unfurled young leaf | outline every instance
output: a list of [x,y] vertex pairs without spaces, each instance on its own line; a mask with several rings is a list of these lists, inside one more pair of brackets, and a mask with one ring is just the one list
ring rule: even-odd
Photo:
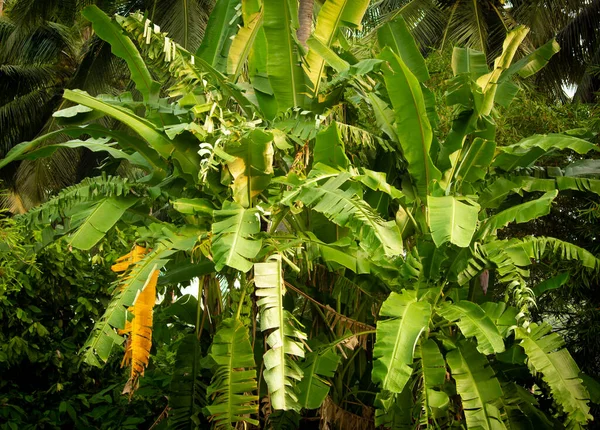
[[301,341],[307,338],[301,330],[296,327],[296,319],[283,307],[283,297],[285,293],[281,262],[281,257],[273,256],[268,262],[254,264],[255,295],[259,298],[257,304],[260,308],[260,328],[265,334],[269,348],[264,355],[264,376],[268,387],[273,409],[292,410],[300,411],[301,407],[295,385],[303,378],[303,371],[294,360],[293,357],[304,357],[304,348]]

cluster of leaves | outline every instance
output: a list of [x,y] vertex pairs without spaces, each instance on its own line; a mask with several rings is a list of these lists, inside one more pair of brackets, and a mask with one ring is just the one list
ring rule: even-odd
[[[147,174],[133,182],[101,177],[108,194],[91,193],[89,180],[65,192],[32,214],[38,225],[51,222],[42,245],[58,240],[80,250],[95,249],[106,234],[124,225],[137,229],[137,243],[153,249],[125,272],[102,316],[98,316],[80,353],[87,363],[98,366],[110,360],[112,350],[123,344],[128,312],[160,271],[159,283],[169,295],[181,284],[197,283],[198,294],[161,302],[154,324],[153,345],[165,342],[176,355],[168,392],[170,410],[164,424],[178,429],[211,425],[218,429],[246,425],[294,426],[299,414],[308,418],[316,410],[322,425],[343,428],[385,427],[464,426],[469,428],[582,427],[590,420],[588,393],[573,359],[549,324],[532,322],[533,285],[529,282],[531,265],[551,255],[597,270],[600,261],[587,250],[557,238],[533,236],[503,238],[499,233],[507,225],[528,223],[548,214],[556,197],[565,190],[599,195],[600,170],[594,159],[532,173],[532,166],[554,151],[570,150],[583,156],[599,149],[589,141],[567,134],[539,134],[505,146],[496,143],[496,105],[508,106],[519,90],[514,77],[528,78],[543,67],[559,48],[553,40],[514,63],[514,55],[529,30],[521,26],[509,34],[491,72],[481,51],[455,47],[452,62],[453,75],[445,99],[453,111],[449,133],[433,133],[438,121],[435,96],[427,86],[430,74],[404,20],[391,21],[377,30],[376,58],[357,59],[341,28],[358,28],[369,2],[328,0],[321,5],[307,51],[295,39],[298,12],[296,0],[221,0],[211,15],[206,37],[195,55],[177,44],[139,13],[112,19],[93,6],[83,11],[97,32],[130,67],[132,79],[142,98],[93,96],[79,90],[66,90],[64,98],[78,105],[55,113],[62,133],[89,138],[39,149],[50,134],[16,146],[0,164],[43,157],[58,147],[83,146],[129,162]],[[164,99],[151,73],[175,79]],[[96,121],[108,116],[127,126],[130,132],[117,131]],[[363,127],[357,109],[369,109],[371,121]],[[179,324],[179,336],[172,335],[173,320]],[[230,25],[241,18],[239,30]]]

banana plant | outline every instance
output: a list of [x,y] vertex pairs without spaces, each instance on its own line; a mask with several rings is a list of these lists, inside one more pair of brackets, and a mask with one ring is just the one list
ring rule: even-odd
[[[600,260],[586,250],[551,237],[500,238],[499,232],[509,224],[530,222],[549,213],[559,192],[599,193],[600,169],[591,159],[533,176],[535,164],[554,151],[573,150],[583,156],[599,149],[590,143],[569,135],[538,135],[501,148],[494,141],[496,103],[508,104],[518,88],[517,75],[528,77],[543,67],[557,47],[553,42],[515,63],[514,52],[528,31],[521,26],[507,36],[502,54],[489,71],[482,52],[456,47],[452,63],[454,74],[444,101],[455,108],[451,131],[444,137],[436,130],[436,100],[427,86],[429,74],[405,23],[400,19],[379,28],[375,58],[356,58],[342,28],[358,28],[368,1],[326,0],[320,8],[307,50],[297,42],[297,1],[220,0],[211,17],[209,34],[196,54],[185,50],[140,13],[108,18],[91,5],[84,13],[98,33],[132,69],[131,77],[141,95],[94,96],[75,90],[65,92],[65,99],[77,104],[54,114],[68,136],[88,139],[62,144],[107,152],[108,164],[125,160],[137,168],[134,179],[103,175],[66,190],[20,219],[31,228],[43,231],[35,250],[55,240],[67,240],[74,247],[92,250],[107,231],[125,224],[137,230],[137,244],[150,250],[122,275],[113,297],[80,353],[88,364],[99,365],[126,341],[121,330],[138,314],[128,312],[158,272],[158,292],[176,292],[190,284],[198,286],[195,297],[184,296],[170,305],[171,313],[185,323],[184,338],[170,339],[179,346],[168,396],[172,412],[167,421],[172,428],[236,428],[242,426],[292,427],[317,411],[323,425],[390,428],[453,427],[480,428],[583,427],[590,420],[588,394],[573,360],[547,322],[532,322],[530,310],[536,303],[528,267],[543,259],[561,258],[580,261],[585,268],[598,269]],[[41,147],[44,136],[16,147],[0,163],[0,168],[17,159],[43,157],[56,148]],[[106,128],[95,121],[106,115],[128,127],[125,131]],[[147,356],[138,358],[137,375],[152,363]],[[552,398],[552,412],[538,401]]]

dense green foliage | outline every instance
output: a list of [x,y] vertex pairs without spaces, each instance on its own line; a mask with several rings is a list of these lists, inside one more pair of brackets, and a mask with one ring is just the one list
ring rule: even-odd
[[[11,230],[24,244],[3,251],[32,258],[52,273],[55,258],[76,258],[75,274],[55,269],[57,281],[66,278],[73,289],[83,282],[93,291],[60,291],[89,317],[68,320],[90,336],[80,349],[81,365],[69,349],[78,377],[95,374],[88,366],[113,366],[114,353],[125,341],[123,333],[140,296],[158,269],[160,303],[155,310],[151,367],[138,386],[125,387],[135,403],[110,410],[117,421],[133,409],[147,422],[177,428],[233,428],[240,423],[278,428],[303,427],[314,418],[337,428],[415,428],[419,426],[485,428],[581,428],[590,420],[589,401],[595,383],[580,372],[562,341],[546,322],[533,322],[536,293],[562,282],[530,270],[541,262],[562,258],[583,271],[598,271],[600,259],[564,238],[532,234],[507,235],[511,228],[531,225],[551,213],[553,202],[562,195],[600,195],[598,161],[550,157],[561,150],[585,158],[598,151],[585,132],[536,134],[516,140],[495,130],[503,124],[501,106],[510,106],[519,90],[517,76],[524,80],[543,68],[559,47],[552,41],[516,62],[514,56],[529,30],[521,26],[509,33],[491,72],[481,52],[455,47],[444,105],[428,87],[431,73],[401,18],[378,28],[375,59],[354,48],[339,29],[358,27],[369,2],[326,1],[320,9],[306,52],[295,40],[297,1],[270,1],[219,1],[208,23],[207,36],[194,56],[140,14],[109,18],[93,5],[83,11],[98,36],[113,46],[113,53],[128,64],[138,95],[92,96],[81,90],[65,90],[64,98],[74,104],[53,114],[63,133],[75,140],[45,145],[52,133],[15,146],[0,163],[0,169],[15,161],[43,159],[56,151],[83,147],[110,156],[105,166],[128,163],[133,174],[129,178],[101,175],[61,191],[55,198],[18,218]],[[108,292],[109,265],[136,243],[150,249],[111,287],[109,303],[85,298],[94,291]],[[81,426],[114,425],[83,420],[65,399],[48,416],[52,425],[60,426],[61,412]],[[48,323],[30,318],[28,330],[43,337]],[[172,297],[190,283],[198,288],[196,297],[185,295],[173,304]],[[4,297],[34,291],[26,285],[7,289]],[[168,400],[166,414],[155,398],[160,390]],[[229,25],[239,9],[243,25],[239,30]],[[85,419],[95,419],[100,410],[94,407]],[[107,116],[128,128],[112,127]],[[36,275],[23,276],[34,286]],[[57,343],[67,339],[58,329]]]

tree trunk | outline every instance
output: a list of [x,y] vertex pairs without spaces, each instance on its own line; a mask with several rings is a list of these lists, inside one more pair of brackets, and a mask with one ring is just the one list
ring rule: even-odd
[[297,31],[297,37],[300,43],[306,48],[307,48],[306,42],[311,32],[313,16],[313,10],[314,0],[300,0],[298,14],[299,23],[299,27]]
[[3,15],[3,8],[4,0],[0,0],[0,17],[4,16]]

